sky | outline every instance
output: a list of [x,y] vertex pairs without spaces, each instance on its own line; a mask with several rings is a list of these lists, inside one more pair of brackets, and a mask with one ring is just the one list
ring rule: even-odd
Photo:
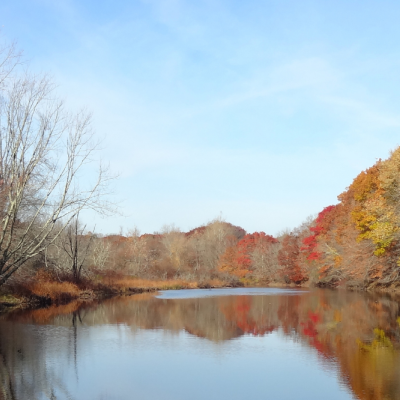
[[88,109],[93,113],[93,126],[102,143],[101,157],[119,177],[113,184],[112,200],[118,203],[121,214],[106,219],[86,214],[87,223],[101,233],[116,233],[137,227],[142,233],[158,231],[165,224],[174,224],[186,231],[220,216],[250,232],[261,231],[272,234],[298,225],[308,217],[337,202],[337,198],[360,172],[371,166],[380,158],[386,158],[400,143],[400,1],[246,0],[0,0],[0,37],[7,42],[15,41],[33,70],[49,72],[58,86],[57,91],[71,110]]

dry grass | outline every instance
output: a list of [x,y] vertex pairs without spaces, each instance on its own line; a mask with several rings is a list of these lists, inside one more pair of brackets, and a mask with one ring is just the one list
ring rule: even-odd
[[137,289],[168,290],[181,289],[192,289],[205,287],[210,288],[217,288],[226,286],[226,282],[218,279],[209,279],[205,281],[198,282],[194,281],[188,281],[179,279],[167,280],[148,280],[142,279],[122,278],[112,280],[108,283],[121,290],[134,288]]
[[197,288],[197,282],[190,282],[182,280],[165,280],[167,281],[159,280],[148,280],[142,279],[122,278],[117,279],[109,281],[111,285],[120,289],[130,289],[128,288],[143,289],[165,290],[172,289]]
[[77,285],[68,281],[61,282],[55,279],[51,274],[40,268],[32,280],[22,285],[22,290],[25,296],[38,296],[44,298],[51,299],[52,302],[67,302],[78,298],[81,292]]
[[[49,272],[41,268],[30,281],[18,285],[13,288],[14,293],[17,293],[28,303],[32,300],[36,301],[35,297],[39,297],[42,305],[66,304],[78,299],[83,300],[91,300],[111,296],[137,293],[140,292],[151,292],[159,290],[173,290],[203,288],[218,288],[231,286],[227,280],[214,278],[215,279],[204,279],[197,281],[190,281],[182,279],[158,280],[154,280],[134,278],[126,276],[111,276],[97,277],[92,280],[87,280],[81,283],[79,287],[74,283],[66,281],[61,282]],[[38,317],[39,321],[46,320],[48,314],[51,314],[53,309],[47,309],[42,317]]]
[[75,284],[68,282],[47,281],[33,284],[30,288],[32,293],[38,296],[51,298],[53,300],[64,298],[62,297],[78,298],[80,293],[79,288]]

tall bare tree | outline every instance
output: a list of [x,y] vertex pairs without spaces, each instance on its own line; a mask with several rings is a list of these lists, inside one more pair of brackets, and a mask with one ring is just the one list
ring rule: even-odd
[[16,72],[12,67],[13,54],[10,50],[0,53],[0,57],[8,57],[3,63],[0,59],[0,260],[0,286],[28,260],[36,256],[52,244],[79,212],[84,209],[90,209],[103,213],[111,212],[111,204],[104,200],[111,177],[107,169],[100,164],[96,175],[89,184],[89,175],[85,175],[85,186],[80,186],[79,179],[88,165],[92,163],[94,154],[99,145],[93,141],[94,136],[91,126],[91,116],[84,111],[73,114],[66,111],[63,102],[56,99],[54,92],[54,85],[48,77]]
[[68,257],[71,272],[75,282],[79,282],[81,278],[82,272],[89,255],[89,251],[93,241],[93,234],[86,232],[86,225],[81,227],[79,220],[79,216],[77,215],[66,228],[64,234],[65,238],[62,244],[64,250]]
[[135,227],[129,231],[127,236],[128,242],[126,254],[127,258],[127,269],[129,273],[133,275],[138,277],[144,274],[148,268],[149,260],[149,256],[145,239],[141,237],[139,229]]
[[93,244],[92,251],[92,263],[95,268],[101,271],[106,269],[107,263],[110,257],[111,249],[111,244],[102,237],[96,237]]
[[162,237],[161,241],[165,249],[167,257],[169,260],[173,269],[178,273],[179,273],[184,264],[184,259],[186,247],[186,242],[185,235],[176,227],[172,224],[173,225],[164,225],[162,229]]

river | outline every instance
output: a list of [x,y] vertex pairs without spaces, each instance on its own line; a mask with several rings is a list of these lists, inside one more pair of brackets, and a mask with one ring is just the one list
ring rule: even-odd
[[337,400],[354,399],[385,400],[400,399],[400,300],[386,295],[327,290],[304,290],[263,288],[241,289],[187,290],[171,291],[111,299],[96,303],[78,302],[36,310],[22,310],[0,315],[0,400],[66,399],[71,400],[237,400],[241,399],[302,400]]

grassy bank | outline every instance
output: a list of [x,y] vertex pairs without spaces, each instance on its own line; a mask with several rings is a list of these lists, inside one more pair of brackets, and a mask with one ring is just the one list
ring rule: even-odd
[[208,279],[200,281],[190,281],[181,279],[153,280],[141,279],[124,276],[99,276],[88,279],[83,279],[78,284],[67,280],[62,281],[54,276],[40,269],[32,280],[23,283],[19,282],[13,283],[1,288],[0,297],[0,311],[17,307],[47,307],[51,305],[65,305],[75,301],[89,301],[102,299],[117,296],[125,296],[140,293],[153,292],[162,290],[194,289],[199,288],[217,288],[242,286],[240,282],[235,282],[219,279]]

